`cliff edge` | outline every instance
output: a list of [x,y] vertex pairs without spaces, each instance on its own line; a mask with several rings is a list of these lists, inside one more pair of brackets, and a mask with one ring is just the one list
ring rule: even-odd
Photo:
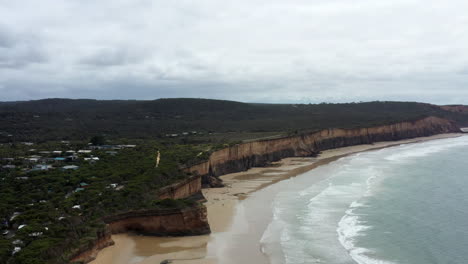
[[264,166],[270,162],[277,161],[283,158],[299,156],[313,156],[324,150],[348,146],[363,144],[369,144],[380,141],[389,141],[428,136],[444,133],[460,132],[459,127],[452,121],[436,117],[428,117],[420,120],[404,122],[367,128],[345,129],[333,128],[307,134],[276,139],[264,140],[245,143],[240,144],[213,152],[208,161],[193,166],[186,169],[186,172],[203,176],[203,183],[208,186],[213,181],[213,177],[235,172],[244,171],[252,167],[259,166]]

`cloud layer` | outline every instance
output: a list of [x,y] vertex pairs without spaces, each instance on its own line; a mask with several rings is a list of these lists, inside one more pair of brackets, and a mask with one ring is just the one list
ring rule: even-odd
[[12,1],[0,0],[0,100],[22,100],[52,97],[115,99],[151,99],[165,97],[199,97],[264,102],[301,102],[381,100],[407,100],[437,103],[468,103],[468,15],[468,2],[460,0],[439,1],[435,0],[357,0],[353,1],[339,0],[239,0],[235,1],[203,0],[196,1],[128,0],[79,1],[51,0],[24,0]]

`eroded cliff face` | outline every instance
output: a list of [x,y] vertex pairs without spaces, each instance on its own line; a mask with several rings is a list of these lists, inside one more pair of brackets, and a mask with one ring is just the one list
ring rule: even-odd
[[94,260],[96,257],[99,251],[104,248],[109,246],[114,245],[114,241],[111,239],[111,235],[108,231],[104,232],[98,233],[98,238],[87,246],[80,249],[73,256],[70,261],[72,263],[88,263]]
[[180,199],[185,198],[200,192],[201,190],[201,175],[195,175],[191,177],[177,183],[168,186],[161,189],[158,193],[158,199]]
[[211,233],[207,218],[207,211],[205,205],[199,205],[189,208],[180,209],[154,210],[143,210],[133,211],[104,218],[104,220],[108,225],[108,230],[114,234],[118,233],[133,232],[146,235],[169,236],[200,235]]
[[[70,259],[70,263],[88,263],[94,260],[101,249],[113,245],[114,241],[111,238],[111,234],[124,233],[132,232],[144,235],[167,236],[179,236],[202,235],[211,233],[207,218],[207,212],[206,207],[202,204],[193,207],[180,209],[162,209],[140,210],[133,211],[106,217],[103,219],[106,224],[106,231],[98,234],[98,238],[79,250]],[[194,177],[193,181],[198,181],[200,186],[201,177]],[[188,184],[194,183],[190,181]]]
[[210,157],[208,161],[191,167],[186,169],[186,171],[197,175],[204,175],[203,179],[205,183],[209,183],[210,177],[223,175],[229,173],[243,171],[255,166],[263,166],[270,162],[279,160],[286,157],[303,156],[313,156],[324,150],[360,144],[367,144],[380,141],[388,141],[433,135],[442,133],[457,132],[461,130],[451,121],[435,117],[428,117],[426,118],[412,122],[403,122],[390,125],[378,126],[369,128],[347,129],[329,129],[304,135],[251,142],[240,144],[214,152]]

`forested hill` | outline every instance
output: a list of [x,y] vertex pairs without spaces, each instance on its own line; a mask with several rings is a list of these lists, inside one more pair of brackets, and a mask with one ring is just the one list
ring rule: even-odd
[[228,132],[274,132],[287,133],[293,131],[305,131],[336,127],[348,128],[355,127],[371,126],[409,120],[413,120],[432,115],[452,119],[462,125],[468,125],[468,114],[461,112],[447,111],[438,106],[428,104],[407,102],[377,102],[334,104],[253,104],[219,100],[197,99],[161,99],[149,101],[124,100],[52,99],[34,101],[0,102],[0,142],[11,141],[31,140],[35,141],[65,139],[84,139],[97,134],[102,134],[112,137],[139,138],[152,138],[170,133],[182,133],[188,131],[223,133]]

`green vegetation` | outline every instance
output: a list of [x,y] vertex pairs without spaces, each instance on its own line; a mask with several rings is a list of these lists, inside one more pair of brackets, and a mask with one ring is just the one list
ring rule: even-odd
[[435,105],[407,102],[378,102],[335,104],[251,104],[228,101],[199,99],[163,99],[151,101],[107,101],[87,100],[47,99],[37,101],[0,103],[0,142],[23,141],[32,141],[88,139],[96,135],[102,135],[109,139],[114,138],[138,138],[145,139],[158,137],[163,138],[168,134],[178,133],[178,138],[183,138],[182,133],[196,131],[196,137],[186,137],[187,143],[193,140],[218,140],[228,133],[257,133],[257,137],[269,136],[273,134],[292,133],[296,131],[308,131],[334,127],[350,128],[385,124],[407,120],[414,120],[431,115],[443,117],[468,125],[468,118],[466,114],[444,110]]
[[[0,242],[0,263],[66,263],[71,254],[78,248],[96,239],[96,233],[103,230],[104,224],[101,217],[131,210],[147,208],[180,208],[194,205],[190,200],[156,200],[156,194],[161,187],[166,186],[186,177],[179,168],[186,164],[199,162],[197,155],[210,148],[210,145],[181,145],[170,142],[154,141],[147,140],[143,142],[137,141],[137,147],[119,150],[117,155],[108,154],[103,150],[96,150],[91,153],[101,159],[96,163],[85,162],[81,159],[69,163],[81,166],[76,170],[66,170],[56,169],[45,171],[23,171],[28,165],[22,165],[19,157],[27,155],[31,146],[17,145],[4,145],[0,147],[0,153],[13,155],[17,158],[20,169],[0,171],[0,219],[3,223],[1,231],[10,230],[10,234],[4,236]],[[56,143],[33,145],[36,149],[46,149],[53,145],[55,150],[61,146]],[[161,153],[161,164],[155,169],[155,155],[158,149]],[[65,149],[87,144],[79,143],[75,145],[67,145],[60,148]],[[15,246],[22,249],[12,257],[11,252]],[[21,213],[11,219],[15,212]]]

